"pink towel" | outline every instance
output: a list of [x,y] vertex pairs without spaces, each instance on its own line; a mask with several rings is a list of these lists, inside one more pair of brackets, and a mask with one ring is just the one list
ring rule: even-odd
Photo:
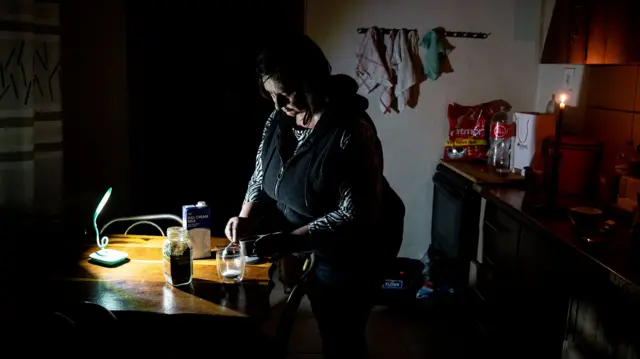
[[357,54],[356,79],[360,88],[364,88],[369,93],[375,90],[378,86],[382,86],[382,93],[380,99],[380,108],[385,115],[391,113],[391,106],[393,98],[393,83],[389,72],[384,49],[383,35],[377,27],[371,27],[365,35]]
[[392,55],[390,63],[396,78],[394,93],[397,98],[397,109],[399,113],[404,110],[406,106],[414,107],[417,99],[416,87],[426,79],[422,67],[419,55],[419,35],[414,31],[408,31],[403,29],[399,31],[394,43]]

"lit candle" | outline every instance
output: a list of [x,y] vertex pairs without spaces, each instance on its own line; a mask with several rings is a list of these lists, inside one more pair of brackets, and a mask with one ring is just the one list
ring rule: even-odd
[[558,183],[560,160],[561,157],[559,148],[561,140],[561,136],[563,121],[563,116],[565,109],[565,104],[567,97],[564,93],[560,97],[560,103],[556,121],[555,134],[555,142],[553,145],[553,152],[551,174],[551,182],[549,190],[549,204],[552,208],[556,208],[556,199],[558,192]]
[[565,109],[566,104],[565,104],[567,97],[564,93],[560,97],[560,102],[557,120],[556,123],[556,140],[559,142],[563,124],[563,116]]

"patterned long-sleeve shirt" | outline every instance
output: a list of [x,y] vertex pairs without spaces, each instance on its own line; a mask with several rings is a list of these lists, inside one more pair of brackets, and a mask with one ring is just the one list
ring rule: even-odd
[[[311,235],[333,232],[351,223],[359,216],[375,215],[375,211],[379,208],[381,199],[382,177],[382,155],[374,129],[366,120],[360,119],[354,131],[350,132],[345,130],[341,137],[340,147],[348,160],[352,158],[353,166],[349,166],[351,173],[345,173],[339,189],[339,198],[335,210],[309,223],[308,228]],[[266,122],[262,135],[262,139],[257,151],[255,169],[249,183],[244,202],[259,202],[265,200],[267,196],[263,189],[263,176],[262,153],[264,140],[268,129],[275,116],[275,110]],[[296,151],[312,132],[312,128],[294,128],[291,129],[298,142]]]

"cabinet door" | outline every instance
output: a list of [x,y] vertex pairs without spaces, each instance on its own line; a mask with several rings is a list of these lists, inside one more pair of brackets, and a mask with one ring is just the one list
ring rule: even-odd
[[586,59],[587,40],[588,30],[588,7],[587,0],[557,0],[547,34],[541,60],[542,63],[562,63],[583,64]]
[[520,233],[519,244],[517,256],[518,276],[518,280],[520,289],[533,292],[547,289],[559,290],[563,283],[566,271],[565,266],[568,259],[567,255],[572,255],[568,250],[567,246],[558,239],[547,235],[545,233],[532,230],[524,226]]
[[637,0],[608,0],[607,25],[607,35],[605,63],[610,64],[619,64],[640,63],[640,22],[637,15],[640,14],[640,2]]
[[484,260],[490,262],[501,270],[512,272],[515,268],[518,234],[518,229],[508,231],[501,227],[496,228],[488,222],[485,222],[484,233]]
[[493,352],[506,354],[512,347],[508,343],[514,343],[518,333],[514,330],[520,321],[517,301],[513,291],[514,285],[518,236],[521,224],[508,213],[493,203],[488,201],[485,210],[483,233],[483,263],[478,264],[478,275],[475,289],[481,299],[476,310],[478,320],[488,336],[489,345]]
[[492,263],[488,261],[484,263],[477,263],[477,281],[474,289],[476,294],[471,303],[476,318],[483,332],[487,348],[495,354],[506,354],[499,357],[505,357],[512,350],[516,348],[513,344],[517,343],[517,339],[520,334],[517,328],[522,321],[518,308],[518,303],[509,275],[509,271],[497,269]]
[[566,342],[563,351],[563,358],[570,359],[596,358],[635,359],[640,358],[640,330],[638,326],[638,320],[640,320],[640,293],[636,290],[630,292],[607,281],[605,277],[597,281],[590,281],[579,291],[573,293],[567,322]]
[[562,350],[566,321],[566,315],[569,303],[568,286],[564,263],[571,262],[564,249],[564,245],[558,239],[530,229],[524,226],[520,233],[517,261],[517,283],[515,289],[519,304],[519,311],[523,321],[519,324],[521,334],[518,339],[525,345],[531,347],[536,357],[558,357]]
[[640,22],[636,17],[640,10],[640,2],[636,0],[589,0],[589,32],[587,50],[587,64],[627,64],[640,63]]
[[488,202],[485,210],[485,214],[483,234],[484,241],[483,246],[483,256],[500,270],[506,273],[513,273],[515,268],[517,244],[520,227],[520,223],[507,213],[499,208],[495,204]]
[[589,0],[589,24],[587,50],[586,64],[604,64],[606,56],[608,11],[608,2],[600,0]]

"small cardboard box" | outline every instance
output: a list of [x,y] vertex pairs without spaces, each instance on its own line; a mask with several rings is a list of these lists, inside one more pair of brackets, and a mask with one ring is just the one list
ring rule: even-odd
[[207,258],[211,256],[210,210],[206,203],[201,201],[194,205],[184,205],[182,211],[184,228],[188,230],[188,236],[192,246],[193,259]]

